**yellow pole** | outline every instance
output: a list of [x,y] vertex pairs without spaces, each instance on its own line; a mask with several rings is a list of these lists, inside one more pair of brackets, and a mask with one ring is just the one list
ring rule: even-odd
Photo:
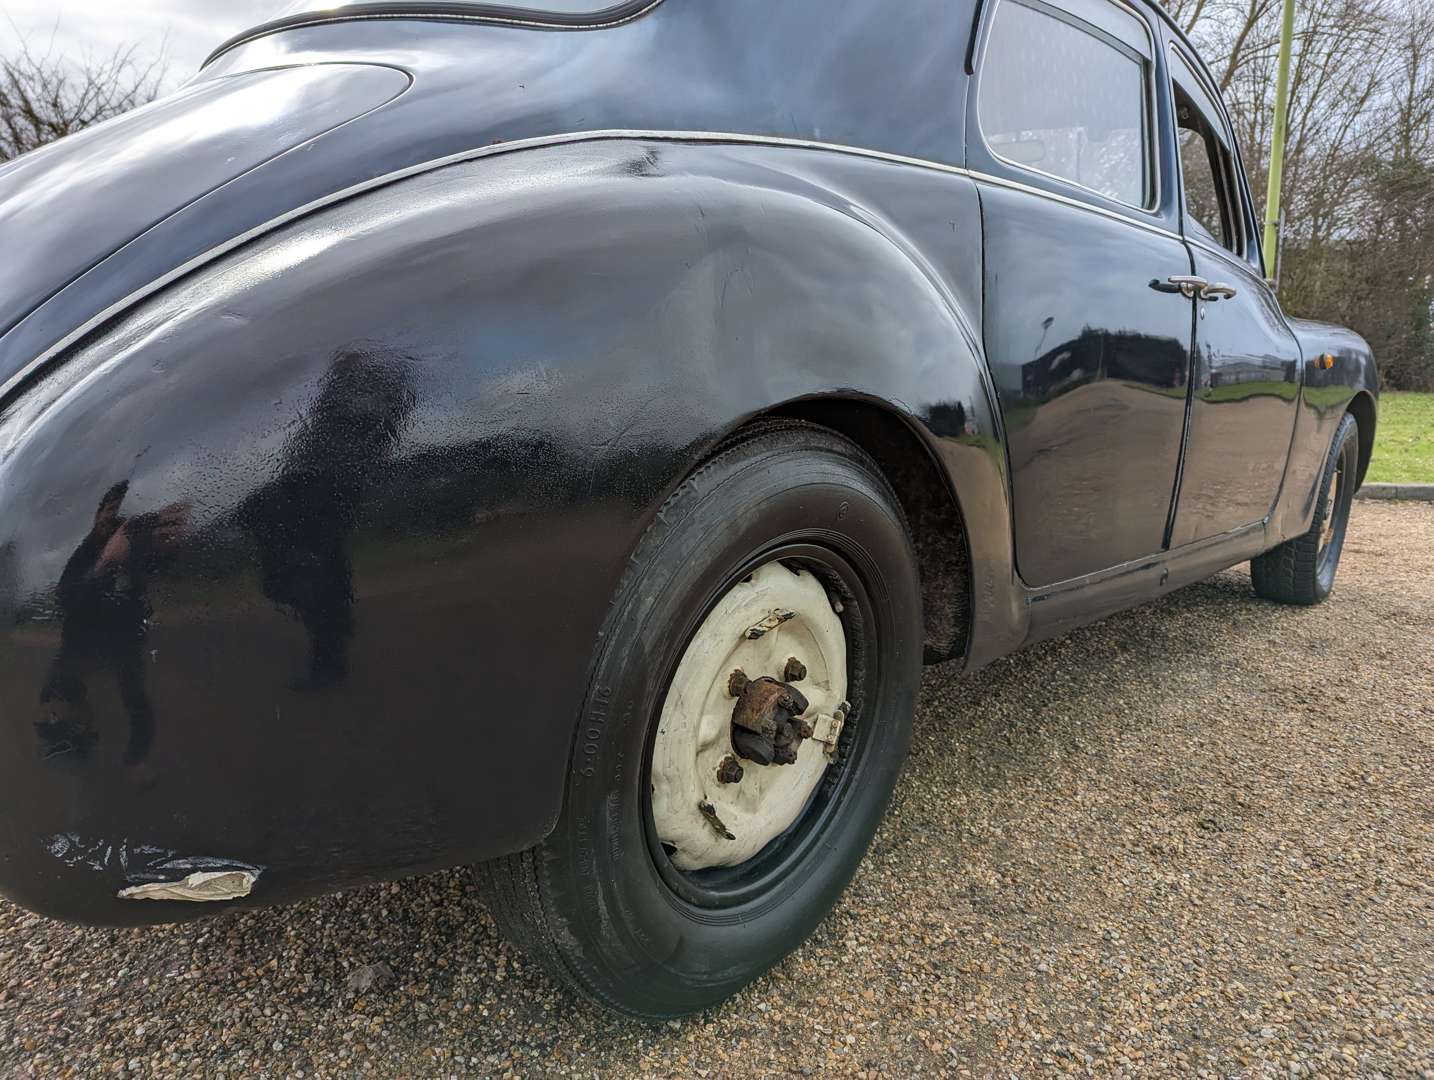
[[1274,277],[1279,249],[1281,194],[1287,126],[1289,84],[1294,23],[1294,0],[1283,0],[1283,14],[1278,61],[1273,130],[1268,183],[1263,245],[1267,276]]

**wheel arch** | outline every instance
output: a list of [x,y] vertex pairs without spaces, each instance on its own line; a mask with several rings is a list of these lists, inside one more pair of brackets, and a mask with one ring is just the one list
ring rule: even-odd
[[1358,426],[1359,465],[1357,475],[1356,490],[1363,485],[1372,456],[1376,424],[1376,406],[1373,396],[1367,391],[1361,390],[1350,401],[1347,411],[1354,416]]
[[971,561],[967,531],[957,494],[930,448],[911,421],[888,404],[852,396],[825,396],[789,402],[756,415],[747,424],[767,419],[785,418],[802,420],[832,429],[854,442],[875,461],[896,494],[911,529],[921,583],[925,635],[924,660],[929,665],[965,656],[971,635]]

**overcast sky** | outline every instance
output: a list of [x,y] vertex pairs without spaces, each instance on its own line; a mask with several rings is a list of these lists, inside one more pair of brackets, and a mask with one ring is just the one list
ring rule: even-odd
[[53,39],[58,54],[72,56],[110,52],[117,46],[136,43],[151,56],[166,48],[171,86],[185,80],[217,44],[285,6],[284,0],[0,0],[0,43],[17,31],[42,53]]

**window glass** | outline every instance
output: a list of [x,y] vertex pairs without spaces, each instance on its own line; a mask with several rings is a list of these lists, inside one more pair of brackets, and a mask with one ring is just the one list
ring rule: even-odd
[[1189,102],[1177,91],[1178,138],[1185,197],[1185,220],[1187,229],[1194,235],[1201,236],[1234,251],[1228,212],[1221,197],[1220,173],[1222,148]]
[[986,141],[995,154],[1012,163],[1053,175],[1133,206],[1148,206],[1151,192],[1145,60],[1102,37],[1060,17],[1013,0],[1001,0],[987,42],[979,92],[978,115]]
[[1242,254],[1245,246],[1245,232],[1234,159],[1211,93],[1178,52],[1172,49],[1171,64],[1183,190],[1185,228],[1188,235],[1212,241],[1237,255]]

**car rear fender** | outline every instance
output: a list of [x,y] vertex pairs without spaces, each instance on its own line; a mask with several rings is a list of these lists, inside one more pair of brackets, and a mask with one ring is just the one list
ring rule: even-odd
[[[93,333],[0,404],[0,642],[0,886],[28,906],[73,919],[121,923],[182,918],[220,906],[261,904],[515,851],[539,841],[555,821],[575,735],[575,722],[609,600],[629,553],[667,495],[716,441],[751,416],[822,396],[864,397],[901,414],[928,442],[960,498],[973,560],[977,663],[1012,647],[1025,633],[1012,572],[1003,452],[971,320],[980,266],[974,190],[964,178],[851,155],[778,147],[599,138],[447,165],[328,204],[198,268]],[[252,890],[221,905],[117,898],[186,864],[253,876]],[[900,222],[863,209],[878,203],[910,209]]]

